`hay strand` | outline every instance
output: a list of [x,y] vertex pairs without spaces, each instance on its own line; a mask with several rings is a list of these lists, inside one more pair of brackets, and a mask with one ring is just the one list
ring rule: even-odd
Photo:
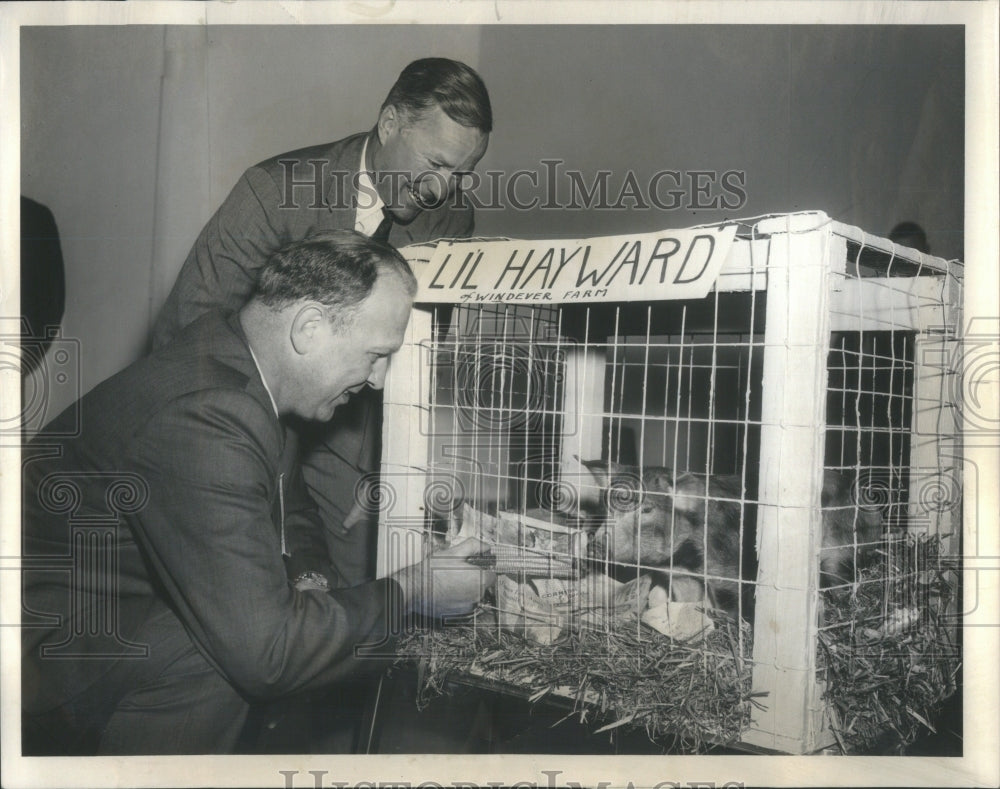
[[820,676],[825,682],[831,728],[843,752],[902,751],[925,731],[935,732],[933,722],[944,702],[957,690],[955,678],[960,667],[960,652],[953,640],[952,602],[956,599],[957,574],[946,571],[940,557],[940,541],[935,538],[904,538],[883,551],[879,562],[863,570],[850,594],[828,594],[825,599],[827,628],[820,632]]
[[536,645],[492,625],[450,627],[411,633],[399,648],[400,660],[433,661],[418,692],[418,704],[424,706],[433,698],[447,691],[448,681],[471,673],[506,686],[519,688],[531,704],[553,695],[572,707],[566,718],[579,715],[583,722],[594,721],[596,734],[624,727],[641,728],[654,743],[669,737],[678,737],[687,752],[703,752],[711,746],[733,743],[749,722],[751,706],[758,694],[751,693],[749,642],[745,628],[741,638],[735,624],[720,622],[701,644],[678,643],[637,622],[612,630],[582,629],[551,645]]

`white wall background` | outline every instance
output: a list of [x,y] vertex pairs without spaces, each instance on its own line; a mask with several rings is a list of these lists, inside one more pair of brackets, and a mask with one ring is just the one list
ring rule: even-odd
[[[142,354],[149,327],[197,233],[247,166],[284,150],[334,140],[373,125],[384,94],[407,61],[430,54],[460,58],[479,70],[491,92],[497,124],[481,170],[542,169],[544,158],[558,158],[587,176],[608,168],[619,185],[629,169],[644,183],[657,170],[744,170],[748,203],[736,211],[489,210],[478,213],[480,234],[535,237],[595,235],[691,225],[722,219],[815,208],[882,236],[904,218],[924,225],[935,255],[962,256],[963,57],[961,28],[924,27],[630,26],[458,26],[178,27],[132,26],[21,29],[22,192],[52,209],[60,230],[67,275],[64,335],[81,340],[83,392]],[[51,403],[52,415],[69,403]]]

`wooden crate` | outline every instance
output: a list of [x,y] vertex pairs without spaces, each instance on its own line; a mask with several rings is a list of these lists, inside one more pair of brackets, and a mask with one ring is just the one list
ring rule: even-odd
[[[737,475],[749,505],[745,548],[755,563],[753,620],[753,689],[767,694],[739,739],[745,747],[789,753],[812,753],[833,744],[817,647],[826,592],[820,587],[824,471],[833,469],[865,480],[865,490],[879,493],[888,533],[941,537],[940,560],[952,570],[960,552],[960,444],[956,426],[951,348],[960,322],[962,265],[909,250],[811,211],[709,229],[722,261],[704,296],[660,285],[655,276],[667,260],[642,258],[623,270],[627,236],[616,259],[621,280],[653,274],[639,289],[580,297],[584,289],[553,288],[558,257],[548,267],[488,272],[517,300],[477,302],[466,293],[500,249],[505,255],[514,242],[486,239],[405,249],[422,283],[403,349],[394,357],[386,386],[379,561],[381,574],[415,560],[427,547],[427,529],[454,530],[463,503],[494,512],[534,513],[553,509],[553,500],[580,498],[586,486],[572,484],[576,459],[601,458],[713,475]],[[666,241],[684,230],[642,236],[645,249],[674,250]],[[672,276],[691,258],[691,234],[680,240]],[[444,254],[453,255],[449,277],[442,277]],[[540,253],[549,242],[523,242]]]

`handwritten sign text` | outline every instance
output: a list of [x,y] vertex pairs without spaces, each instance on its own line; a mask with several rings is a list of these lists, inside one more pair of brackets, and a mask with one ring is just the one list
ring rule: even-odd
[[491,240],[439,242],[429,262],[415,266],[419,282],[418,302],[432,303],[507,302],[595,302],[702,298],[710,292],[735,237],[736,225],[575,240]]

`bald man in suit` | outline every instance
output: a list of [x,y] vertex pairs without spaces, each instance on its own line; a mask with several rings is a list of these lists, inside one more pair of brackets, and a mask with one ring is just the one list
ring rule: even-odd
[[33,616],[22,627],[23,742],[25,755],[229,753],[234,749],[252,701],[279,699],[355,680],[359,673],[386,665],[358,654],[362,646],[386,658],[404,613],[439,616],[470,611],[493,578],[463,560],[480,546],[473,540],[375,581],[349,588],[330,565],[315,507],[300,483],[297,454],[288,450],[286,419],[327,422],[339,407],[365,388],[381,388],[390,356],[401,345],[416,286],[411,270],[394,249],[351,231],[337,231],[291,245],[272,256],[250,301],[234,315],[213,311],[195,320],[172,342],[95,388],[74,408],[57,417],[24,451],[24,606]]

